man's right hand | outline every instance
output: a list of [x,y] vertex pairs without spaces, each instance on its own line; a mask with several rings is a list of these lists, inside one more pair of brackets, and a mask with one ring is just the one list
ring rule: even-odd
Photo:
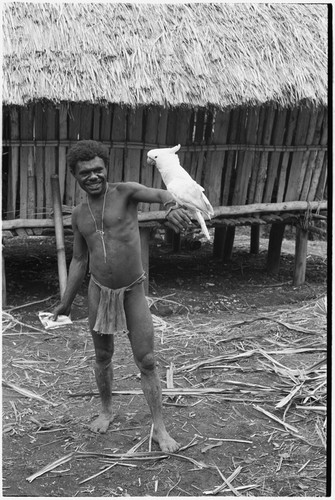
[[61,303],[52,311],[53,315],[53,321],[56,321],[58,316],[61,315],[63,315],[70,316],[71,306],[65,306]]

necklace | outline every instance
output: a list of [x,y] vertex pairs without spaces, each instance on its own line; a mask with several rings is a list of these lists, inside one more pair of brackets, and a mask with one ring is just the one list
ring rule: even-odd
[[104,195],[102,211],[101,220],[101,229],[98,229],[96,220],[91,209],[89,201],[89,199],[87,196],[87,202],[90,213],[94,222],[95,226],[96,233],[100,234],[103,250],[105,264],[107,259],[105,243],[104,238],[104,220],[103,222],[104,217],[106,198],[106,197],[108,189],[108,185],[107,183],[106,189]]

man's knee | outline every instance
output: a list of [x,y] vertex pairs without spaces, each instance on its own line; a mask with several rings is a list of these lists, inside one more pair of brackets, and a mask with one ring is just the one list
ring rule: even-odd
[[113,350],[112,349],[104,348],[97,348],[95,351],[95,360],[97,365],[101,366],[105,366],[109,365],[112,359],[113,354]]
[[151,372],[155,369],[156,365],[156,364],[153,352],[151,352],[146,354],[139,360],[135,360],[141,372]]

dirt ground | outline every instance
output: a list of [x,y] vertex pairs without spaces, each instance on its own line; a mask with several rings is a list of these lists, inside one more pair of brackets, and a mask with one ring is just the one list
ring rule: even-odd
[[[95,435],[88,428],[89,421],[100,411],[92,365],[94,354],[87,326],[87,278],[76,298],[72,313],[73,325],[45,331],[37,317],[38,311],[51,311],[58,299],[58,284],[55,240],[36,238],[8,240],[5,247],[7,290],[7,305],[3,317],[3,496],[90,497],[117,496],[259,496],[274,497],[295,496],[321,497],[326,495],[327,474],[326,435],[326,391],[327,325],[324,298],[327,293],[327,242],[311,241],[308,247],[306,284],[293,288],[294,240],[284,240],[280,274],[272,277],[265,272],[267,240],[262,237],[259,255],[249,255],[249,236],[245,230],[237,233],[232,261],[225,264],[212,258],[212,247],[206,243],[197,251],[185,251],[175,254],[158,238],[151,247],[149,301],[155,325],[157,363],[162,383],[165,421],[168,429],[184,448],[173,456],[162,455],[150,440],[151,423],[148,409],[140,390],[139,373],[133,362],[127,337],[118,339],[115,356],[115,420],[105,435]],[[66,239],[67,259],[71,258],[71,237]],[[43,473],[43,467],[53,464],[50,470]],[[139,449],[129,453],[137,443]]]

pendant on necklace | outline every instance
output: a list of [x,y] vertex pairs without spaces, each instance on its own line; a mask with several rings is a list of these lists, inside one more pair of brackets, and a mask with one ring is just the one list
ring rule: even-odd
[[104,215],[105,209],[106,197],[108,189],[108,183],[104,195],[103,204],[101,218],[101,224],[102,228],[98,229],[96,220],[94,216],[90,206],[89,200],[87,197],[87,202],[90,213],[95,225],[96,233],[100,234],[103,250],[105,264],[107,261],[107,255],[104,238],[104,234],[105,234],[103,229],[104,227]]

